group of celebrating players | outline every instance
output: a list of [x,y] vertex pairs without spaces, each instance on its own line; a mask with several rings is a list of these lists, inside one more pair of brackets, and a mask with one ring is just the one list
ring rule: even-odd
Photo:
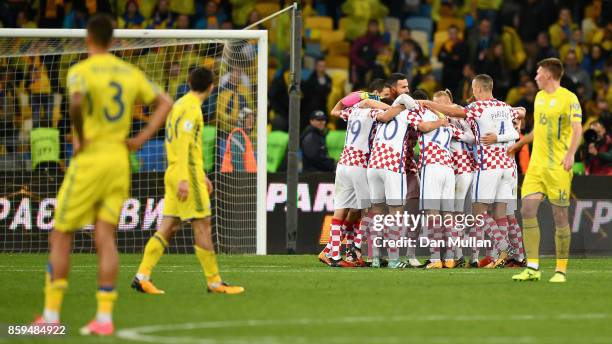
[[[407,77],[393,73],[388,80],[374,80],[366,92],[353,92],[339,101],[331,113],[347,121],[347,134],[343,151],[338,163],[335,184],[335,210],[329,233],[329,241],[318,257],[321,262],[332,267],[368,266],[362,255],[362,242],[367,242],[367,255],[372,267],[441,269],[464,266],[476,268],[527,267],[522,273],[512,276],[516,281],[539,280],[539,229],[536,217],[538,206],[545,196],[551,201],[556,225],[557,267],[551,282],[565,282],[570,235],[567,219],[571,181],[571,167],[580,136],[581,109],[576,96],[559,84],[564,68],[558,59],[551,58],[541,61],[535,78],[540,90],[535,100],[534,130],[518,142],[521,121],[525,116],[525,108],[515,108],[493,97],[493,78],[487,75],[477,75],[472,82],[473,102],[464,107],[452,103],[452,94],[447,90],[435,92],[431,101],[420,89],[409,94]],[[524,144],[533,142],[532,158],[522,186],[522,214],[525,238],[515,215],[517,208],[517,168],[514,155]],[[406,239],[415,241],[422,234],[429,244],[430,257],[423,265],[416,257],[416,245],[407,245],[405,260],[400,260],[399,245],[389,245],[387,249],[388,261],[381,258],[381,243]],[[429,215],[421,228],[400,223],[374,223],[384,214],[393,215],[404,212]],[[481,220],[469,228],[453,219],[463,219],[464,211]],[[470,260],[464,259],[461,242],[470,243],[471,255]],[[486,256],[479,261],[480,247],[487,247]],[[346,257],[342,260],[341,245],[345,239]],[[420,153],[416,160],[414,150],[417,139]],[[443,260],[440,253],[443,246],[445,250]],[[435,220],[446,219],[449,214],[452,221]],[[383,228],[382,234],[374,227]]]

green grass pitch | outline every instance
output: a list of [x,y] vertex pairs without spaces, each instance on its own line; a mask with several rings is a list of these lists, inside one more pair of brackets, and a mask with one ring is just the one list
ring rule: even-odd
[[[0,343],[207,343],[511,343],[612,343],[612,259],[571,259],[567,284],[555,285],[547,282],[553,271],[554,259],[543,260],[544,279],[536,283],[511,282],[510,276],[520,270],[474,270],[466,269],[427,271],[419,270],[357,269],[330,269],[317,262],[315,256],[219,256],[223,279],[246,287],[246,294],[234,296],[207,294],[199,265],[194,255],[164,255],[154,274],[154,282],[167,293],[157,296],[139,294],[128,288],[141,255],[122,255],[118,288],[119,296],[114,315],[117,334],[109,338],[80,337],[77,330],[95,313],[96,255],[72,255],[72,268],[62,313],[63,323],[68,326],[69,335],[61,338],[6,337],[6,333],[0,334]],[[0,324],[26,324],[42,309],[42,291],[46,254],[0,254]]]

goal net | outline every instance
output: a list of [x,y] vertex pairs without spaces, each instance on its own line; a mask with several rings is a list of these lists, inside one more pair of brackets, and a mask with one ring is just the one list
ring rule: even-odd
[[[214,186],[211,198],[213,230],[217,251],[223,253],[266,254],[265,188],[266,183],[267,75],[267,32],[258,30],[116,30],[111,52],[142,69],[151,80],[176,100],[188,91],[187,78],[192,67],[205,66],[215,73],[215,89],[202,106],[205,126],[203,132],[203,157],[205,169]],[[66,74],[70,66],[88,57],[82,30],[28,30],[0,29],[0,252],[44,252],[48,249],[47,238],[53,226],[53,215],[57,193],[72,155],[69,117],[67,113]],[[141,252],[148,239],[161,224],[163,204],[165,160],[164,144],[165,132],[162,128],[153,139],[131,155],[132,177],[131,197],[124,202],[116,235],[120,252]],[[170,247],[170,252],[193,252],[192,227],[187,224],[175,235]],[[92,226],[88,226],[75,234],[74,252],[94,252]],[[152,109],[138,103],[133,114],[132,135],[136,134],[147,122]]]

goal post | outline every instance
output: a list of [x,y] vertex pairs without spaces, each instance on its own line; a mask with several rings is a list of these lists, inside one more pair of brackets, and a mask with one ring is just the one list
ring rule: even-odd
[[[205,126],[214,126],[212,143],[214,155],[207,170],[214,184],[213,209],[213,230],[217,250],[224,253],[266,254],[267,119],[268,32],[264,30],[114,30],[114,39],[110,51],[140,67],[151,80],[173,95],[184,93],[188,71],[195,66],[205,66],[212,69],[216,76],[215,89],[203,106]],[[54,195],[60,184],[71,153],[71,146],[66,140],[68,129],[64,78],[69,67],[85,57],[86,51],[84,40],[86,29],[0,29],[0,91],[3,96],[11,94],[0,108],[0,136],[4,136],[0,144],[0,252],[30,252],[45,251],[52,210],[55,204]],[[163,172],[166,162],[158,156],[163,147],[163,136],[133,156],[133,165],[138,171],[137,180],[132,179],[132,191],[141,194],[140,198],[131,197],[124,205],[118,231],[119,248],[123,252],[138,252],[161,221],[163,202]],[[61,138],[56,171],[44,164],[32,164],[42,156],[38,152],[54,153],[55,148],[41,148],[41,142],[57,141],[56,136]],[[185,252],[192,250],[191,229],[186,226],[175,236],[173,252]],[[93,249],[90,230],[75,237],[75,251],[87,251]],[[245,168],[249,153],[256,161],[255,171]],[[138,105],[141,120],[145,120],[150,111],[146,106]],[[55,129],[47,132],[37,129]]]

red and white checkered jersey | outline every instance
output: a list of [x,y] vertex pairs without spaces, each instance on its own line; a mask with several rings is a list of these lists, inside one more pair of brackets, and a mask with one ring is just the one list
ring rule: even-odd
[[515,131],[513,122],[518,116],[518,110],[513,108],[504,102],[494,99],[475,101],[465,108],[467,120],[473,122],[478,146],[476,158],[478,168],[482,170],[506,168],[513,165],[512,159],[506,154],[507,148],[506,143],[498,143],[486,146],[480,144],[480,138],[489,133],[494,133],[501,136],[509,131]]
[[360,108],[355,106],[344,109],[339,116],[347,122],[347,132],[343,151],[339,159],[338,164],[349,166],[357,166],[367,168],[370,152],[371,141],[370,137],[373,130],[377,114],[384,112],[383,110],[364,108]]
[[449,118],[449,123],[458,129],[458,130],[463,132],[463,138],[453,138],[450,144],[453,163],[453,166],[455,174],[472,173],[476,168],[476,162],[474,158],[475,150],[475,138],[470,125],[465,119],[455,118]]
[[391,120],[385,123],[378,123],[376,133],[372,147],[368,168],[377,169],[385,169],[395,172],[406,173],[407,153],[407,149],[412,149],[412,147],[407,147],[406,141],[409,133],[408,129],[410,125],[408,117],[408,111],[404,110],[397,115]]

